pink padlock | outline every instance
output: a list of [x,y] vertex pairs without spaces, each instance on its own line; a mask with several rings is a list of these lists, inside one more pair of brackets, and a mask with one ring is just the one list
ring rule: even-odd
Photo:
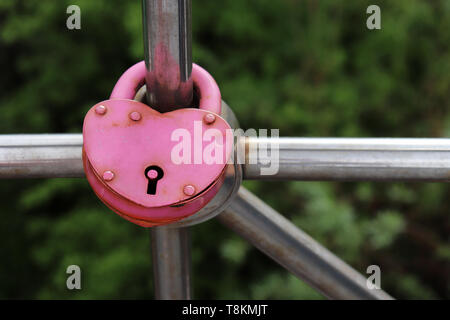
[[[226,167],[229,162],[233,148],[233,138],[229,124],[219,115],[221,110],[221,97],[219,89],[215,81],[207,71],[194,64],[192,72],[194,87],[199,99],[199,108],[186,108],[165,113],[161,113],[140,102],[132,100],[144,82],[145,70],[145,62],[140,62],[129,69],[122,75],[113,90],[110,99],[97,104],[90,109],[85,117],[83,129],[83,157],[84,167],[88,181],[96,194],[108,207],[126,219],[142,226],[147,227],[171,223],[189,216],[199,211],[216,195],[224,180]],[[205,150],[213,150],[213,163],[205,158]]]

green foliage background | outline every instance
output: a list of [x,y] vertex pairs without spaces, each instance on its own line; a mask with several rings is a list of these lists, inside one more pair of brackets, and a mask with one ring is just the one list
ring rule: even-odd
[[[442,137],[450,135],[450,1],[400,0],[357,1],[307,0],[193,0],[193,18],[194,60],[212,73],[219,84],[224,98],[237,114],[243,128],[280,128],[281,136],[392,137]],[[143,58],[140,1],[72,0],[1,0],[0,5],[0,133],[80,133],[84,114],[92,105],[108,96],[116,80],[126,68]],[[0,180],[0,298],[74,299],[103,298],[153,298],[148,231],[129,223],[112,213],[98,201],[84,179]],[[450,298],[449,188],[446,184],[267,182],[245,182],[246,186],[339,256],[363,273],[369,264],[381,265],[383,288],[397,298]],[[313,299],[322,297],[214,220],[192,228],[195,298]],[[65,289],[66,266],[77,263],[82,269],[82,290],[76,292]],[[69,32],[66,27],[66,7],[71,4],[80,5],[82,13],[82,30]],[[378,4],[382,11],[382,31],[369,31],[366,26],[368,4]]]

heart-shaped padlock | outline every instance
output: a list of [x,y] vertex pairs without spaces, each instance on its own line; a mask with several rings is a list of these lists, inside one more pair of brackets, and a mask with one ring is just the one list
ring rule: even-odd
[[199,98],[199,109],[193,108],[181,109],[166,113],[161,113],[140,102],[131,100],[144,81],[145,67],[142,61],[127,70],[117,83],[109,100],[98,103],[89,110],[84,120],[83,133],[83,156],[85,172],[91,186],[99,198],[114,211],[123,217],[135,223],[146,227],[170,223],[194,214],[206,205],[218,191],[223,183],[225,168],[230,159],[233,148],[233,138],[230,127],[226,121],[218,115],[221,109],[220,92],[213,78],[205,70],[194,64],[192,75],[194,86]]

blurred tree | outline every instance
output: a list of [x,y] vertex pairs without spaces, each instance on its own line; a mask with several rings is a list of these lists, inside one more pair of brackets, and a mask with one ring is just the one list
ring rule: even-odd
[[[366,28],[366,8],[372,1],[290,0],[225,0],[221,2],[193,0],[194,60],[212,73],[220,85],[223,96],[237,114],[243,128],[279,128],[282,136],[379,136],[438,137],[450,134],[450,2],[445,0],[427,1],[419,0],[377,1],[382,13],[382,29],[371,31]],[[69,1],[49,1],[1,0],[0,5],[0,103],[2,110],[0,133],[80,132],[84,115],[90,106],[107,97],[119,75],[130,65],[143,58],[140,1],[73,0]],[[103,206],[83,179],[0,181],[2,217],[0,224],[1,241],[0,298],[149,298],[153,297],[148,232],[121,219]],[[304,182],[246,182],[245,185],[338,255],[363,273],[370,264],[381,265],[383,288],[398,298],[450,298],[449,191],[446,184],[319,183]],[[321,297],[301,281],[290,275],[241,239],[213,220],[192,228],[195,297],[200,298],[312,299]],[[77,292],[65,289],[66,267],[72,264],[80,265],[82,272],[82,290]],[[81,8],[81,30],[68,30],[66,8],[73,3]]]

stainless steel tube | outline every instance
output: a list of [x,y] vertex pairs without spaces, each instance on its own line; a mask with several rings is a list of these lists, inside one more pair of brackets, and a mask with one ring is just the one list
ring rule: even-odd
[[335,299],[393,299],[381,289],[375,290],[368,289],[365,278],[306,234],[285,218],[241,186],[237,197],[228,209],[217,217],[222,223],[237,233],[288,270],[305,281],[328,297]]
[[66,177],[84,177],[82,158],[82,146],[83,140],[81,134],[39,134],[35,135],[0,135],[0,178],[43,178]]
[[165,300],[184,300],[191,299],[190,256],[190,249],[189,232],[188,228],[177,228],[155,227],[151,229],[152,255],[152,260],[154,272],[155,295],[156,299]]
[[[357,138],[246,138],[246,155],[247,159],[262,146],[267,145],[271,148],[279,147],[279,155],[275,160],[263,155],[259,159],[274,161],[279,169],[276,175],[261,175],[261,168],[269,166],[260,161],[256,164],[243,164],[244,179],[279,180],[318,180],[329,181],[336,180],[349,181],[354,180],[377,181],[435,181],[446,182],[450,180],[450,139]],[[84,177],[82,165],[82,134],[37,134],[35,135],[0,135],[0,178],[25,178]]]
[[[350,181],[362,180],[369,181],[450,181],[450,139],[438,138],[429,139],[423,138],[245,138],[246,159],[257,159],[257,163],[244,165],[244,179],[281,180],[300,180],[331,181],[335,180]],[[272,175],[263,175],[261,169],[271,166],[278,169],[277,173]]]
[[193,84],[191,76],[192,69],[191,22],[191,0],[142,0],[145,56],[147,71],[146,77],[147,91],[147,103],[162,113],[190,105],[193,97]]
[[[191,76],[192,69],[191,24],[191,0],[142,0],[146,75],[145,79],[147,102],[151,107],[161,112],[166,112],[181,108],[190,106],[193,98],[193,82]],[[190,299],[190,267],[189,230],[185,228],[171,228],[160,227],[151,229],[155,287],[155,295],[157,299]]]

